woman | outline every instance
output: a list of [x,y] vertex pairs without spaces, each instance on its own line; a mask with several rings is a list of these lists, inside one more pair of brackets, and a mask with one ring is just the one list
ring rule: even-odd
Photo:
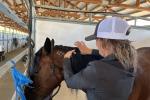
[[86,91],[87,99],[90,100],[128,100],[128,98],[132,90],[132,86],[134,81],[134,71],[135,69],[133,65],[134,62],[135,52],[134,48],[130,45],[130,41],[128,40],[128,36],[129,32],[128,31],[130,27],[127,23],[127,22],[122,19],[118,17],[112,17],[110,18],[104,19],[104,20],[97,24],[97,26],[94,35],[92,35],[86,38],[86,40],[91,40],[96,39],[96,45],[99,51],[99,54],[104,57],[102,60],[90,62],[87,67],[76,74],[73,74],[71,68],[70,59],[73,53],[75,53],[74,50],[67,52],[64,56],[64,77],[68,87],[70,88],[77,89],[81,89]]

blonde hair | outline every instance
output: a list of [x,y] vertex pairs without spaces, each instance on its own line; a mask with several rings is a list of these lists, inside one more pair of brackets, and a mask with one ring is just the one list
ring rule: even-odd
[[100,38],[99,41],[100,39],[102,48],[111,49],[113,50],[113,53],[115,56],[121,63],[124,67],[125,69],[129,69],[134,67],[135,60],[136,56],[136,51],[133,46],[132,46],[130,41],[126,40],[120,40],[106,39]]

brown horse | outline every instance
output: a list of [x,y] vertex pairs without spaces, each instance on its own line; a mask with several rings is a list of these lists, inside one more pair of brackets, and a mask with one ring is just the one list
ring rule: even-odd
[[51,41],[47,38],[44,45],[35,55],[33,65],[34,66],[30,67],[28,72],[29,76],[33,82],[33,84],[29,85],[34,88],[25,87],[25,93],[27,100],[43,100],[46,98],[52,98],[52,93],[55,88],[61,85],[59,84],[64,80],[63,75],[63,67],[62,69],[63,63],[63,57],[66,52],[70,50],[76,49],[77,55],[74,55],[72,58],[72,68],[74,72],[75,73],[79,72],[82,69],[87,65],[89,61],[101,59],[101,57],[97,56],[86,55],[82,55],[80,54],[78,49],[73,47],[61,46],[54,46],[54,40]]
[[129,98],[129,100],[150,100],[150,74],[149,76],[150,72],[150,47],[143,47],[145,48],[141,48],[137,50],[137,64],[136,62],[137,69],[136,76],[133,89],[132,93]]
[[[52,99],[52,94],[53,90],[59,86],[64,79],[63,76],[63,57],[66,52],[70,50],[77,49],[77,48],[62,46],[54,46],[54,40],[50,41],[47,37],[45,44],[44,45],[35,55],[33,66],[30,68],[29,73],[30,78],[33,80],[33,84],[30,85],[34,88],[25,87],[25,93],[27,100],[43,100],[46,98]],[[142,48],[137,50],[138,52],[138,58],[137,60],[138,64],[137,73],[134,85],[133,90],[129,98],[129,100],[149,100],[150,98],[149,96],[150,92],[150,85],[149,87],[150,80],[149,76],[150,70],[150,62],[148,62],[150,58],[150,48]],[[89,61],[101,59],[101,57],[95,57],[87,55],[84,56],[78,53],[80,59],[75,60],[77,61],[71,60],[73,64],[72,63],[72,68],[74,72],[75,73],[79,72],[82,69],[87,65]],[[77,66],[78,64],[78,68]]]

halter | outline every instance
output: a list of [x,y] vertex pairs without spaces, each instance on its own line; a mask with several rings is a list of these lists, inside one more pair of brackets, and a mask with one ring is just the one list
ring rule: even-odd
[[[58,78],[55,74],[55,69],[58,68],[59,68],[54,62],[54,57],[53,50],[51,50],[52,58],[52,64],[50,66],[52,70],[52,72],[57,80],[58,80]],[[50,99],[51,99],[55,96],[56,96],[59,91],[61,87],[61,84],[59,84],[55,89],[58,87],[57,91],[52,95],[50,95]],[[53,48],[52,47],[52,49],[53,49]]]

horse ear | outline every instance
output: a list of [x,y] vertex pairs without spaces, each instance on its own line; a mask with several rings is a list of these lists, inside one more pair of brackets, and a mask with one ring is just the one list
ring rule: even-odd
[[54,48],[54,44],[55,42],[53,38],[51,41],[51,51],[52,53]]
[[49,38],[46,38],[46,40],[44,44],[44,49],[47,53],[51,53],[51,42]]
[[55,42],[53,38],[51,41],[51,42],[54,47]]

